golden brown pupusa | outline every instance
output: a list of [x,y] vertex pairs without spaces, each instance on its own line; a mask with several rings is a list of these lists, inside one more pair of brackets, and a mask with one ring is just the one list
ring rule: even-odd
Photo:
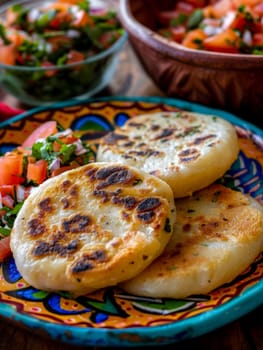
[[47,181],[38,187],[25,202],[16,219],[11,235],[11,247],[18,269],[26,281],[36,288],[53,291],[66,290],[76,295],[87,293],[103,287],[110,286],[129,278],[133,277],[144,269],[155,258],[161,253],[171,236],[171,232],[174,221],[174,201],[172,191],[166,183],[155,177],[136,169],[125,165],[101,163],[94,163],[69,171]]
[[174,232],[163,253],[139,275],[129,281],[123,283],[122,287],[128,292],[142,296],[159,297],[183,298],[193,294],[205,294],[227,282],[229,282],[249,266],[263,249],[263,208],[253,199],[239,192],[234,191],[219,184],[214,184],[209,187],[197,192],[192,197],[175,200],[177,216]]
[[100,143],[97,154],[97,161],[118,162],[135,166],[166,181],[171,187],[176,198],[187,196],[200,189],[209,185],[219,178],[226,172],[237,157],[239,150],[237,136],[234,127],[228,122],[218,117],[182,111],[180,112],[162,112],[137,116],[128,120],[124,126],[105,136]]

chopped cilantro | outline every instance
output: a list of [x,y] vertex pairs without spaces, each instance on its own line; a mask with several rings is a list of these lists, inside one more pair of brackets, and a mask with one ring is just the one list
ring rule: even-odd
[[0,37],[5,45],[9,45],[11,42],[6,35],[6,30],[3,24],[0,23]]
[[46,12],[41,14],[37,19],[34,24],[36,30],[40,30],[40,31],[47,27],[51,20],[53,20],[55,18],[57,11],[54,9],[52,9]]
[[204,11],[200,9],[196,9],[189,17],[187,23],[187,29],[190,30],[198,27],[201,22],[202,21],[204,17],[203,12]]
[[244,4],[242,4],[238,6],[237,11],[241,13],[244,13],[246,8]]
[[11,6],[11,10],[15,12],[21,12],[23,8],[21,4],[13,4],[15,5]]
[[4,237],[5,237],[10,235],[11,229],[9,228],[0,227],[0,239],[2,235]]
[[78,7],[83,10],[87,12],[88,13],[90,9],[90,1],[88,0],[84,0],[82,1],[81,1],[78,3],[77,4]]
[[76,145],[73,144],[69,145],[63,144],[59,152],[58,151],[58,156],[61,160],[62,164],[64,165],[68,163],[73,160],[74,156],[75,148],[76,150]]
[[[3,222],[4,221],[8,227],[7,230],[8,228],[12,228],[17,215],[23,204],[23,202],[18,202],[13,209],[8,208],[10,207],[5,207],[1,208],[6,212],[5,216],[4,214],[1,221]],[[0,231],[3,231],[2,233],[2,235],[4,231],[7,233],[7,232],[8,231],[2,230]],[[2,227],[1,229],[3,229],[4,228]],[[6,227],[4,227],[5,228],[6,230]]]
[[187,15],[183,13],[180,13],[178,16],[172,19],[171,18],[170,25],[171,27],[180,25],[181,24],[185,23],[186,19],[187,19]]

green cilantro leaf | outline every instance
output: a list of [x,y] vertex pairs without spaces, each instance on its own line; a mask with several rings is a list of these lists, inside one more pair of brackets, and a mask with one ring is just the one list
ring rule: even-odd
[[6,30],[3,24],[0,23],[0,37],[5,45],[8,45],[12,42],[7,38],[6,34]]

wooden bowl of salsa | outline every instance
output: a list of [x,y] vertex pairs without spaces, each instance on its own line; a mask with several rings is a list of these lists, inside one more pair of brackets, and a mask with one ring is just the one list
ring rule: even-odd
[[263,7],[258,0],[220,0],[220,2],[208,2],[208,0],[189,0],[179,1],[165,0],[161,2],[157,0],[122,0],[120,7],[120,20],[129,34],[130,41],[138,57],[149,75],[157,85],[166,95],[230,111],[250,121],[258,120],[263,113],[263,84],[261,84],[263,76]]

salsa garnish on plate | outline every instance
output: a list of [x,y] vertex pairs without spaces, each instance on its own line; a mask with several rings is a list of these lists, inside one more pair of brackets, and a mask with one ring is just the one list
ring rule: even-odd
[[43,124],[38,128],[26,139],[22,145],[0,157],[0,261],[10,253],[9,242],[9,236],[15,219],[24,202],[34,187],[39,185],[49,178],[57,175],[63,172],[80,166],[89,163],[93,158],[93,153],[89,145],[70,129],[60,130],[55,121],[50,121]]

